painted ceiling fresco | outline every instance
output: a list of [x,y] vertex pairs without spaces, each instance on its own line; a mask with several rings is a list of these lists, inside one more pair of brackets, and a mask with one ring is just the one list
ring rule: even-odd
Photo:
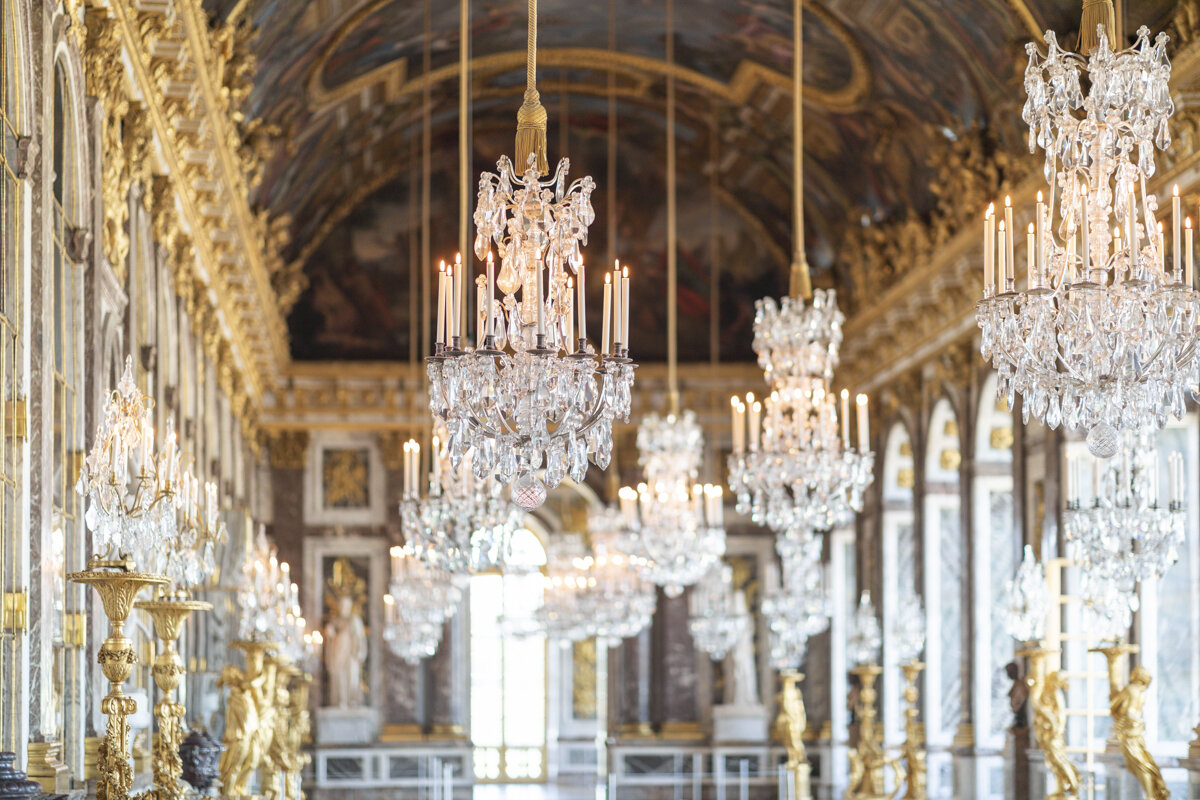
[[[411,204],[422,161],[422,121],[428,113],[431,133],[431,255],[450,258],[457,246],[458,2],[408,0],[204,0],[213,19],[237,15],[257,26],[258,73],[247,113],[279,127],[280,143],[253,201],[291,220],[292,241],[284,255],[302,269],[309,285],[288,318],[295,359],[408,359],[412,329],[410,279],[415,263],[421,218]],[[1014,152],[1023,146],[1019,116],[1025,43],[1043,28],[1069,33],[1078,28],[1079,0],[826,0],[805,3],[805,177],[807,249],[817,285],[837,285],[851,307],[856,286],[837,257],[850,237],[863,237],[863,225],[926,216],[934,207],[929,156],[963,131],[979,128]],[[787,0],[675,0],[679,126],[680,352],[682,360],[750,360],[749,327],[755,298],[783,291],[791,236],[790,139],[791,2]],[[605,133],[610,72],[618,91],[617,255],[638,269],[642,297],[638,359],[652,362],[665,356],[665,172],[664,81],[665,3],[660,0],[540,0],[539,83],[550,118],[552,159],[562,154],[564,116],[573,174],[591,173],[598,181],[597,217],[587,254],[593,262],[607,258]],[[523,82],[525,3],[520,0],[475,0],[470,4],[472,187],[499,154],[510,152]],[[1161,28],[1170,18],[1170,0],[1144,0],[1128,23]],[[708,331],[715,304],[720,333],[714,342]],[[716,203],[710,202],[715,155]]]

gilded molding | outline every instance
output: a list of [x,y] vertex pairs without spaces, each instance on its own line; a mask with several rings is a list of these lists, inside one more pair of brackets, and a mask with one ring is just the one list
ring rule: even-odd
[[308,431],[294,430],[286,430],[276,432],[270,435],[268,448],[272,467],[279,469],[303,469],[306,463],[310,437]]

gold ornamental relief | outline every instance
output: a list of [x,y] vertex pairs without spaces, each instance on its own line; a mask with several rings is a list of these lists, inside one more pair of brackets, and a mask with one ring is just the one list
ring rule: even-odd
[[325,449],[322,453],[322,470],[324,507],[330,509],[357,509],[369,507],[369,492],[368,487],[370,460],[367,448],[354,448],[352,449]]

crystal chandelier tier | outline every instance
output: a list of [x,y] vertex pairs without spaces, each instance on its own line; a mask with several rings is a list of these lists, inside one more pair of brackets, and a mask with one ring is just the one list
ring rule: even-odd
[[421,557],[418,546],[391,547],[391,577],[388,594],[384,596],[385,617],[383,639],[394,654],[412,665],[434,655],[441,640],[445,623],[457,613],[462,600],[461,578]]
[[743,592],[735,592],[733,587],[732,568],[726,564],[719,564],[712,569],[695,585],[689,598],[689,627],[695,647],[705,653],[713,660],[723,660],[752,622]]
[[[182,473],[175,496],[176,511],[175,536],[165,547],[147,554],[149,569],[166,575],[177,593],[184,597],[205,579],[217,573],[217,548],[227,540],[226,525],[220,517],[217,484],[209,480],[202,486],[189,468]],[[174,447],[174,436],[170,428],[166,440]]]
[[[541,506],[547,492],[567,476],[582,482],[590,461],[603,469],[610,463],[613,419],[628,419],[635,364],[629,359],[629,271],[619,267],[604,277],[603,333],[598,350],[588,342],[585,269],[580,249],[595,215],[590,198],[595,185],[590,176],[568,184],[569,160],[561,159],[553,176],[545,180],[545,113],[536,90],[536,3],[530,3],[526,100],[518,115],[517,168],[504,156],[499,159],[496,172],[481,175],[476,211],[475,255],[487,264],[477,280],[477,336],[473,347],[466,337],[467,270],[460,264],[439,273],[437,349],[427,360],[431,411],[447,425],[449,457],[456,468],[473,447],[476,475],[494,475],[503,484],[513,486],[513,501],[527,510]],[[497,276],[492,246],[501,259]]]
[[75,488],[76,492],[87,499],[85,521],[93,536],[93,548],[99,559],[125,561],[136,554],[143,561],[148,554],[164,552],[166,544],[174,539],[176,523],[175,495],[180,475],[180,457],[173,428],[169,427],[162,446],[157,453],[152,421],[153,399],[141,392],[134,378],[132,357],[126,357],[124,370],[116,388],[106,400],[101,421],[92,447],[85,459]]
[[584,640],[591,636],[590,623],[595,604],[596,577],[590,572],[594,561],[583,553],[583,547],[572,547],[573,541],[569,540],[549,552],[543,587],[542,603],[534,614],[535,630],[562,644]]
[[1178,546],[1184,542],[1186,520],[1185,483],[1182,453],[1172,451],[1167,460],[1167,497],[1161,497],[1158,453],[1153,430],[1144,428],[1139,431],[1122,431],[1119,456],[1102,461],[1089,456],[1090,470],[1082,457],[1068,460],[1067,507],[1064,516],[1064,531],[1070,557],[1083,567],[1083,595],[1101,605],[1114,608],[1123,601],[1131,612],[1136,609],[1138,582],[1159,578],[1178,558]]
[[847,646],[851,662],[857,666],[878,664],[881,655],[882,635],[881,629],[869,592],[864,590],[860,596],[859,603],[851,620]]
[[761,605],[770,633],[770,659],[773,669],[799,668],[806,654],[808,640],[828,628],[832,612],[832,604],[827,584],[825,567],[820,560],[819,538],[809,534],[819,547],[804,549],[798,548],[781,558],[781,577],[778,588],[764,594]]
[[1185,391],[1195,386],[1200,357],[1196,350],[1200,300],[1194,288],[1192,228],[1181,216],[1177,189],[1166,218],[1160,221],[1158,199],[1146,189],[1155,172],[1155,150],[1170,147],[1168,121],[1175,108],[1168,88],[1171,68],[1166,56],[1166,35],[1160,33],[1152,45],[1147,28],[1140,28],[1133,48],[1114,52],[1109,35],[1101,25],[1097,44],[1088,57],[1060,49],[1053,31],[1045,34],[1048,51],[1043,59],[1033,43],[1027,44],[1026,101],[1022,115],[1029,128],[1030,151],[1044,150],[1050,202],[1040,195],[1026,233],[1026,288],[1016,289],[1016,227],[1008,198],[1002,211],[989,206],[984,221],[984,298],[977,306],[977,321],[982,333],[981,351],[998,373],[998,395],[1011,401],[1020,394],[1025,412],[1053,427],[1087,428],[1089,450],[1098,457],[1112,457],[1120,446],[1116,431],[1131,421],[1153,420],[1158,427],[1185,412]]
[[476,453],[471,449],[456,469],[441,436],[434,435],[432,439],[431,469],[428,474],[427,495],[421,496],[421,446],[413,439],[403,445],[403,488],[399,515],[408,540],[416,546],[415,552],[435,567],[457,573],[480,571],[503,566],[507,557],[511,534],[524,524],[524,513],[504,497],[504,489],[493,476],[485,474],[481,478],[474,468]]
[[635,636],[649,626],[656,607],[655,585],[642,577],[645,565],[641,556],[637,554],[635,544],[624,527],[620,511],[603,506],[589,515],[588,530],[592,545],[592,561],[590,571],[595,580],[593,610],[589,624],[592,635],[614,647],[622,639]]
[[662,482],[653,487],[643,482],[635,489],[623,486],[619,493],[620,507],[627,529],[636,536],[642,576],[662,588],[669,598],[678,597],[686,587],[696,583],[719,562],[725,551],[725,537],[721,487],[709,484],[697,484],[688,489],[684,483]]
[[289,564],[278,559],[275,547],[268,542],[264,529],[260,527],[251,555],[243,565],[241,578],[237,591],[237,603],[240,611],[238,636],[240,640],[278,643],[290,615],[293,625],[297,619],[303,619],[298,606],[298,587],[291,579]]

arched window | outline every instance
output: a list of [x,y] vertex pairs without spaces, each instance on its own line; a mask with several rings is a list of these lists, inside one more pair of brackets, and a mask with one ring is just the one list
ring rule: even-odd
[[536,535],[525,528],[513,534],[507,572],[474,575],[469,583],[471,676],[470,687],[471,729],[474,748],[474,774],[479,781],[538,780],[546,778],[546,641],[544,635],[515,635],[507,630],[506,622],[531,618],[542,602],[543,575],[539,569],[546,564],[546,551]]
[[882,510],[881,524],[883,597],[875,602],[882,607],[884,641],[883,656],[883,719],[886,741],[897,743],[903,739],[900,703],[899,660],[897,644],[892,634],[901,602],[915,593],[915,542],[913,505],[915,478],[913,445],[907,427],[897,422],[888,433],[883,465]]
[[1013,418],[1005,402],[996,398],[996,381],[993,375],[985,382],[978,411],[975,447],[975,476],[973,489],[973,546],[972,561],[975,668],[973,684],[973,719],[976,742],[979,746],[1000,749],[1012,717],[1008,693],[1011,684],[1004,671],[1013,656],[1013,644],[1005,627],[1005,589],[1019,562],[1021,543],[1014,511],[1012,466]]
[[931,796],[949,796],[953,791],[951,763],[949,752],[957,727],[963,720],[964,676],[963,620],[967,562],[961,521],[960,474],[961,455],[958,420],[950,402],[943,398],[934,407],[929,424],[925,454],[923,513],[923,549],[924,603],[927,616],[925,654],[926,670],[924,700],[924,716],[928,747],[928,780]]

